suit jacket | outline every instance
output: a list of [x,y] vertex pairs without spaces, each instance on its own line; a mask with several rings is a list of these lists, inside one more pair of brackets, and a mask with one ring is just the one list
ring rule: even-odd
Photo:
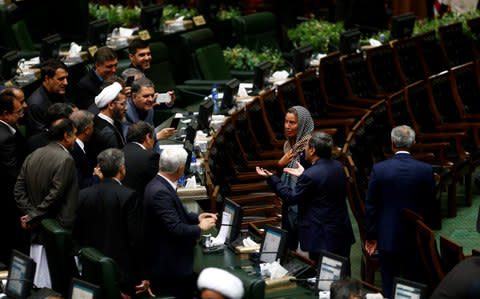
[[125,158],[126,175],[122,182],[124,185],[134,189],[141,197],[142,203],[145,186],[155,177],[158,171],[159,155],[149,150],[145,150],[135,143],[127,143],[123,149]]
[[108,148],[115,148],[122,149],[125,144],[124,138],[121,132],[121,124],[115,120],[114,123],[115,125],[110,124],[109,122],[96,115],[94,119],[94,131],[89,142],[86,146],[86,150],[89,160],[92,165],[97,165],[96,159],[98,154],[102,151]]
[[[0,123],[0,181],[3,186],[9,186],[7,190],[11,193],[22,164],[26,156],[26,143],[25,139],[18,130],[18,128],[14,135],[10,130],[8,126],[1,122]],[[4,187],[2,190],[6,190]]]
[[378,240],[378,249],[388,251],[397,251],[407,249],[408,247],[405,240],[402,219],[402,212],[403,208],[407,208],[423,216],[427,222],[430,218],[429,210],[430,212],[435,197],[433,169],[430,165],[416,160],[406,153],[398,153],[392,158],[382,162],[376,163],[371,171],[366,200],[366,218],[367,240]]
[[193,264],[194,248],[197,240],[200,236],[201,231],[198,225],[198,215],[194,213],[187,213],[180,200],[177,195],[176,191],[163,177],[156,175],[146,187],[144,199],[145,243],[146,252],[145,259],[147,266],[147,271],[150,278],[175,277],[185,277],[193,275]]
[[65,102],[65,95],[58,95],[49,93],[46,88],[42,85],[35,90],[30,96],[27,100],[28,108],[26,110],[27,128],[28,136],[31,136],[35,134],[43,131],[48,125],[46,122],[46,113],[49,107],[54,103],[61,102]]
[[94,101],[95,97],[99,94],[101,90],[101,85],[104,83],[99,78],[94,69],[92,68],[87,74],[83,76],[77,84],[77,94],[78,92],[77,99],[78,97],[77,105],[79,109],[87,109]]
[[80,147],[76,141],[73,150],[70,152],[75,161],[77,172],[77,176],[79,184],[79,188],[82,189],[93,185],[99,182],[100,178],[94,174],[93,176],[94,165],[91,164],[87,157],[86,153]]
[[28,154],[32,153],[32,152],[41,147],[45,146],[49,144],[51,140],[50,140],[48,131],[44,130],[44,131],[34,134],[36,135],[30,136],[27,140],[27,148]]
[[276,176],[271,176],[267,181],[281,199],[286,204],[298,204],[298,232],[301,249],[310,252],[319,252],[324,249],[328,251],[338,249],[342,249],[354,243],[354,237],[347,206],[345,198],[345,189],[346,179],[343,167],[339,161],[327,159],[320,159],[315,162],[299,176],[294,190],[285,184]]
[[[62,146],[55,142],[52,142],[46,146],[38,149],[28,156],[23,164],[15,186],[14,194],[17,205],[24,215],[28,215],[27,220],[28,223],[39,221],[45,218],[52,218],[57,219],[62,226],[68,230],[72,230],[78,199],[78,184],[74,159]],[[38,227],[32,231],[32,242],[43,244],[41,238]]]
[[105,178],[100,183],[84,189],[80,191],[79,198],[79,202],[74,229],[73,236],[80,246],[85,247],[93,247],[115,260],[119,270],[122,289],[132,292],[135,283],[147,278],[143,266],[143,256],[139,246],[141,243],[140,237],[137,231],[136,218],[137,201],[135,191],[122,185],[113,178]]

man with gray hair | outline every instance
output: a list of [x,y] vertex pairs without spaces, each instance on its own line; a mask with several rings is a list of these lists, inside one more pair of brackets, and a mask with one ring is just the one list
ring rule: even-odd
[[143,292],[147,291],[151,294],[144,266],[141,238],[138,233],[136,219],[137,199],[135,191],[122,185],[121,181],[125,175],[124,154],[120,149],[110,148],[101,152],[97,158],[100,169],[104,177],[100,183],[81,190],[79,194],[79,204],[77,210],[77,217],[75,222],[73,236],[81,247],[93,247],[116,261],[121,292],[132,297],[136,292]]
[[435,197],[435,186],[433,170],[430,165],[416,160],[411,157],[409,150],[415,142],[415,133],[410,127],[403,125],[394,128],[391,133],[392,149],[395,154],[393,158],[375,164],[371,172],[366,200],[366,224],[367,232],[365,248],[370,256],[378,249],[382,276],[382,284],[384,295],[390,298],[393,284],[393,277],[402,276],[411,280],[419,280],[417,276],[419,272],[415,267],[416,260],[413,244],[408,244],[404,234],[402,219],[402,209],[407,208],[423,216],[427,223],[432,217],[431,213]]
[[146,255],[144,260],[149,264],[148,274],[152,284],[152,289],[156,293],[168,292],[178,298],[192,298],[195,284],[193,270],[193,260],[195,244],[201,233],[206,231],[215,226],[217,215],[212,213],[203,213],[199,215],[195,213],[188,213],[183,206],[176,192],[177,181],[183,174],[188,153],[183,149],[164,149],[160,156],[158,173],[145,188],[144,205],[144,222]]

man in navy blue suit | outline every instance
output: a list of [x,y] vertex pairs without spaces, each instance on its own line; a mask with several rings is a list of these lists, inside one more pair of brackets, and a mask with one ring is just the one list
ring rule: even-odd
[[384,295],[390,297],[393,284],[393,277],[400,275],[402,266],[405,278],[415,280],[415,261],[412,244],[407,244],[404,234],[402,219],[402,209],[407,208],[423,216],[426,221],[430,218],[429,212],[433,206],[435,194],[435,187],[433,170],[430,165],[413,159],[410,155],[409,150],[415,141],[415,133],[409,126],[398,126],[393,129],[391,133],[392,146],[395,156],[388,160],[375,164],[371,172],[366,200],[366,222],[367,232],[365,248],[370,256],[378,248],[382,277],[382,284]]
[[339,161],[331,160],[331,155],[333,143],[332,138],[327,133],[313,133],[311,138],[305,146],[305,159],[313,165],[306,170],[297,162],[297,168],[287,168],[283,169],[290,174],[298,177],[297,183],[294,189],[281,182],[279,178],[268,171],[257,167],[257,173],[268,178],[267,182],[282,200],[284,204],[298,204],[298,233],[301,249],[308,252],[310,258],[317,262],[319,258],[320,251],[325,250],[339,255],[349,259],[351,245],[355,242],[345,197],[345,189],[346,179],[343,166]]
[[177,298],[192,298],[195,284],[193,272],[193,260],[196,241],[200,236],[201,232],[206,231],[215,226],[217,215],[210,213],[203,213],[199,215],[195,213],[188,213],[185,209],[176,192],[177,181],[183,174],[188,153],[183,149],[166,149],[161,152],[159,163],[159,172],[145,188],[144,201],[144,222],[145,242],[147,271],[150,279],[153,292],[159,294],[167,292],[172,294]]

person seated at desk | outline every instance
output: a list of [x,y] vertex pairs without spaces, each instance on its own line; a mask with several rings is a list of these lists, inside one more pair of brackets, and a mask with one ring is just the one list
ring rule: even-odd
[[93,58],[94,60],[94,67],[84,76],[80,80],[77,84],[78,93],[77,98],[77,106],[81,109],[87,109],[94,101],[96,96],[100,93],[103,82],[115,74],[118,66],[118,59],[116,53],[108,47],[100,47],[95,53]]
[[151,51],[148,42],[137,38],[132,41],[129,45],[129,58],[131,62],[129,68],[135,68],[140,70],[143,74],[145,70],[150,68],[151,60],[152,60]]
[[197,281],[197,285],[200,292],[201,292],[200,297],[202,299],[239,299],[243,298],[244,294],[244,290],[242,282],[240,279],[227,271],[217,268],[210,267],[204,269],[200,274]]
[[67,66],[59,60],[53,59],[49,59],[41,66],[41,86],[34,91],[27,100],[28,109],[26,110],[27,130],[27,137],[43,131],[49,125],[46,121],[46,113],[49,107],[54,103],[63,103],[66,101],[65,96],[66,88],[68,84],[67,76],[68,76]]
[[361,285],[357,280],[348,278],[333,281],[330,287],[330,299],[359,299],[363,298],[362,295]]

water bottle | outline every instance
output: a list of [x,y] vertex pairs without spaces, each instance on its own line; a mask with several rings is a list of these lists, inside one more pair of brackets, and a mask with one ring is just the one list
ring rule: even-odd
[[217,114],[220,110],[220,102],[218,98],[218,93],[216,84],[213,84],[211,96],[213,101],[214,101],[214,114]]
[[197,173],[197,168],[196,157],[195,153],[192,153],[191,161],[190,166],[190,170],[193,175],[196,175]]

